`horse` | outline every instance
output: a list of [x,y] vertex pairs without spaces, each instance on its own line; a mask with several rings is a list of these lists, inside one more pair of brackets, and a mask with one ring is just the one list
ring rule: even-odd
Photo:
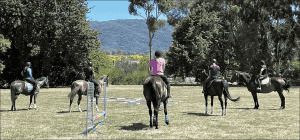
[[[87,81],[81,80],[77,80],[73,82],[71,87],[71,91],[68,96],[70,100],[69,111],[71,114],[71,106],[74,98],[77,93],[78,95],[78,99],[77,104],[78,102],[78,108],[81,113],[82,111],[80,107],[80,102],[82,98],[82,94],[83,95],[87,96]],[[94,91],[94,96],[96,99],[96,110],[99,111],[98,106],[98,99],[101,92],[102,87],[103,87],[105,81],[107,84],[107,88],[108,86],[109,82],[109,75],[103,75],[105,76],[101,76],[100,78],[96,80],[99,84],[101,86],[97,86],[95,92]]]
[[[207,92],[204,93],[205,102],[206,108],[205,114],[207,114],[207,107],[208,103],[207,100],[208,96],[211,96],[211,114],[213,114],[213,102],[214,96],[218,96],[218,98],[221,104],[222,112],[222,116],[225,116],[227,113],[227,98],[234,102],[238,102],[240,99],[240,97],[236,98],[237,99],[232,99],[229,93],[228,89],[228,85],[226,80],[222,79],[215,79],[208,83],[206,83],[211,85],[209,86],[208,84],[207,88]],[[200,80],[203,82],[208,76],[204,70],[203,70],[201,75],[200,76]],[[224,113],[223,103],[222,94],[224,95],[225,101],[225,111]]]
[[[158,75],[154,75],[149,77],[144,81],[143,86],[143,93],[146,100],[147,106],[149,111],[150,119],[150,127],[156,126],[156,129],[158,129],[158,114],[161,103],[162,101],[164,106],[165,122],[168,126],[169,125],[169,121],[168,117],[167,110],[168,99],[166,93],[167,93],[166,89],[167,90],[165,83],[162,78],[161,79]],[[152,114],[151,103],[153,104],[154,111],[153,122],[152,119]]]
[[[16,108],[15,101],[21,93],[22,94],[26,96],[29,96],[30,94],[30,98],[29,109],[31,109],[32,97],[34,97],[34,107],[36,110],[36,102],[37,94],[34,94],[34,90],[35,91],[32,84],[25,81],[17,80],[13,82],[12,82],[10,86],[11,92],[11,100],[12,102],[11,111],[16,111]],[[47,87],[47,89],[49,88],[49,84],[48,79],[47,77],[42,77],[35,80],[39,82],[37,83],[42,86],[43,85],[46,83]],[[39,93],[39,90],[38,91]]]
[[[285,79],[280,77],[269,77],[264,80],[262,80],[261,90],[259,91],[257,90],[258,84],[254,83],[256,82],[256,78],[251,76],[249,73],[242,72],[240,71],[236,71],[234,75],[230,78],[230,82],[236,81],[238,79],[243,79],[240,81],[245,81],[245,83],[249,92],[251,92],[254,102],[255,105],[253,109],[259,109],[259,105],[257,95],[257,93],[269,93],[273,91],[277,91],[281,100],[281,104],[280,109],[284,109],[285,107],[285,98],[283,94],[283,90],[287,90],[289,92],[290,83]],[[262,82],[266,80],[266,84],[263,83],[265,82]]]

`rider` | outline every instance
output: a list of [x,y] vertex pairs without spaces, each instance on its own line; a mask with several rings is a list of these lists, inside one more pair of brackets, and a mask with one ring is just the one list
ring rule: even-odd
[[209,74],[208,78],[204,81],[203,85],[203,89],[202,93],[205,93],[207,91],[206,87],[207,83],[214,79],[219,78],[220,72],[220,68],[217,64],[216,66],[216,59],[212,59],[213,63],[209,68]]
[[99,83],[93,78],[95,77],[94,70],[92,67],[92,62],[89,62],[88,65],[89,66],[85,68],[84,71],[86,77],[85,78],[86,82],[87,81],[93,82],[95,86],[94,86],[96,90],[96,87],[100,86]]
[[[155,53],[156,58],[151,60],[148,65],[146,69],[149,74],[150,74],[149,68],[152,68],[153,72],[152,71],[152,75],[157,75],[161,77],[166,84],[167,86],[167,98],[170,98],[170,83],[166,76],[165,76],[163,72],[164,72],[165,68],[165,59],[161,57],[161,51],[157,50]],[[152,67],[149,66],[151,65]]]
[[23,80],[24,80],[34,85],[35,90],[34,94],[38,94],[40,86],[38,82],[35,80],[34,79],[32,76],[31,62],[30,64],[30,62],[26,62],[25,64],[25,68],[24,69],[21,73],[22,77],[23,75]]
[[268,75],[267,74],[267,68],[264,61],[262,60],[260,61],[261,67],[261,69],[259,75],[256,77],[258,77],[257,82],[258,80],[259,88],[258,86],[257,90],[261,90],[261,80],[265,79]]

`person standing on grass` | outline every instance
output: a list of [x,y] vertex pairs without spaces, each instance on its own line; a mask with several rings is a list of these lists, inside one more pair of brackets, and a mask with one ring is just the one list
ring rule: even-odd
[[[155,53],[156,58],[152,59],[147,66],[147,68],[146,69],[148,74],[150,75],[150,69],[149,71],[150,67],[153,71],[151,75],[157,75],[161,77],[166,84],[167,86],[167,98],[170,98],[171,97],[170,92],[170,83],[166,76],[164,75],[165,65],[165,59],[161,57],[161,51],[157,50]],[[150,66],[151,64],[151,68]]]

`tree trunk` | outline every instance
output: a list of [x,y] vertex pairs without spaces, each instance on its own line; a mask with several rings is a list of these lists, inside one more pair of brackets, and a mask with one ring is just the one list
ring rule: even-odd
[[151,31],[149,29],[149,37],[150,39],[149,46],[150,60],[151,62],[152,58],[152,52],[151,54],[152,50],[152,40]]

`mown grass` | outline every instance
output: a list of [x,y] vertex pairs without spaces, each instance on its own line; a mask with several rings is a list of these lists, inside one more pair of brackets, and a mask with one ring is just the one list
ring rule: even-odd
[[[168,105],[168,111],[170,122],[168,126],[164,123],[164,114],[162,110],[159,114],[159,130],[149,129],[149,120],[148,109],[146,105],[125,105],[120,102],[108,102],[107,107],[108,115],[107,120],[115,125],[107,123],[98,128],[97,130],[106,134],[104,135],[95,133],[88,136],[89,139],[299,139],[299,88],[292,88],[289,93],[284,91],[284,95],[286,99],[286,110],[278,110],[280,106],[280,99],[277,93],[273,92],[268,94],[258,94],[258,98],[260,105],[260,110],[252,110],[254,103],[251,95],[245,87],[229,87],[230,94],[234,98],[241,97],[240,102],[235,103],[228,100],[228,111],[226,116],[221,116],[221,110],[220,103],[217,97],[214,98],[214,114],[205,115],[205,103],[203,95],[201,92],[202,87],[196,86],[172,86],[171,90],[173,97],[169,101],[181,101],[180,103]],[[9,89],[1,89],[1,139],[86,139],[87,137],[79,134],[85,131],[86,115],[86,96],[83,96],[81,103],[81,108],[84,112],[78,112],[76,96],[72,105],[72,113],[67,113],[69,106],[69,101],[67,97],[71,88],[52,88],[50,89],[41,89],[37,99],[37,110],[27,110],[29,102],[29,96],[20,95],[16,102],[17,111],[10,111],[11,106],[10,93]],[[129,86],[115,85],[111,85],[107,88],[108,98],[127,97],[140,97],[144,99],[142,86],[128,85]],[[93,114],[98,114],[102,111],[103,103],[99,102],[100,111]],[[208,112],[210,113],[210,99]]]

